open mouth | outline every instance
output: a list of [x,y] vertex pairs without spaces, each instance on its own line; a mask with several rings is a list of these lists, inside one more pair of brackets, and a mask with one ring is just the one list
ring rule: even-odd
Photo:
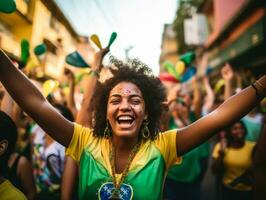
[[133,123],[134,119],[132,116],[127,116],[129,115],[125,116],[120,116],[117,118],[117,122],[120,124],[130,124],[131,125]]

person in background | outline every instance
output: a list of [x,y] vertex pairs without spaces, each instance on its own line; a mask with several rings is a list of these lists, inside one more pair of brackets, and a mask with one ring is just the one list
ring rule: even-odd
[[5,177],[8,173],[8,161],[10,157],[14,150],[16,141],[17,141],[17,129],[15,124],[9,116],[2,111],[0,111],[0,194],[1,200],[9,200],[13,199],[20,200],[25,200],[27,199],[23,193],[20,190],[13,186],[11,182],[7,179]]
[[[65,148],[60,144],[53,139],[47,134],[37,125],[32,129],[33,133],[33,156],[34,176],[36,181],[37,191],[37,197],[39,200],[44,199],[53,199],[57,200],[60,199],[61,183],[65,159]],[[74,119],[71,112],[68,108],[63,105],[59,104],[54,104],[53,107],[63,116],[68,120],[71,121]]]
[[251,169],[253,151],[256,143],[247,141],[245,139],[247,132],[245,125],[241,120],[237,122],[232,124],[228,129],[226,133],[226,139],[216,144],[212,155],[214,160],[212,169],[215,174],[221,178],[221,189],[220,196],[222,200],[233,200],[237,199],[248,200],[252,199],[252,186],[250,169]]
[[[6,174],[6,178],[17,188],[24,193],[28,200],[34,200],[36,197],[36,189],[33,174],[32,163],[22,154],[14,151],[10,156],[9,160],[8,161],[8,174]],[[14,107],[13,105],[14,103],[12,99],[6,91],[4,89],[4,94],[1,106],[1,110],[3,111],[11,117],[16,118],[14,119],[18,120],[20,120],[15,117],[14,116]]]

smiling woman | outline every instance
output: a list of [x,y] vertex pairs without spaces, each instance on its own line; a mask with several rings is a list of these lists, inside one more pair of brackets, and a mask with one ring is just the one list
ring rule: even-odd
[[[79,162],[80,170],[79,199],[121,199],[128,200],[133,199],[137,200],[148,199],[161,199],[165,175],[172,165],[181,161],[181,155],[189,151],[204,142],[220,129],[241,118],[260,102],[266,93],[266,74],[253,84],[227,100],[219,107],[211,113],[188,126],[180,129],[159,133],[159,122],[166,100],[164,88],[158,78],[154,77],[148,67],[138,62],[127,64],[119,62],[113,64],[117,67],[112,69],[113,77],[95,87],[98,76],[90,76],[90,92],[95,95],[91,111],[94,117],[93,126],[89,128],[70,122],[60,115],[45,99],[38,90],[12,63],[4,53],[0,50],[0,80],[15,101],[40,125],[43,130],[60,143],[67,147],[66,154]],[[94,58],[89,64],[92,70],[98,71],[101,67],[102,59],[109,49],[103,49],[98,52],[94,52],[92,56]]]
[[108,122],[112,128],[113,132],[115,132],[117,137],[125,137],[125,136],[129,137],[136,138],[135,134],[139,132],[142,121],[146,118],[147,120],[147,114],[145,114],[145,103],[141,92],[136,85],[129,82],[121,82],[114,87],[110,92],[107,109],[107,118]]
[[[134,194],[134,199],[148,199],[152,197],[159,200],[161,196],[161,186],[164,180],[164,172],[172,163],[180,160],[176,153],[175,138],[176,132],[175,130],[163,135],[158,136],[159,130],[159,120],[163,109],[162,104],[166,99],[165,91],[159,80],[155,77],[151,75],[150,69],[143,65],[138,61],[133,61],[131,65],[120,63],[116,63],[117,68],[111,69],[113,77],[97,87],[93,100],[92,112],[95,113],[95,121],[93,129],[82,128],[78,126],[76,127],[73,139],[67,151],[70,156],[76,158],[81,164],[80,168],[86,168],[86,171],[81,170],[80,188],[86,189],[88,191],[80,191],[80,199],[96,198],[95,194],[101,199],[117,198],[118,199],[132,199]],[[77,152],[77,146],[83,140],[87,141],[83,144],[91,144],[85,148],[87,153]]]

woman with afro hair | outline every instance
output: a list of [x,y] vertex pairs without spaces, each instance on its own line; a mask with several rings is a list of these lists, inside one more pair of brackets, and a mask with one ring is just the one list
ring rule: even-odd
[[80,176],[79,187],[79,199],[161,199],[165,176],[170,166],[177,162],[181,162],[181,156],[208,139],[218,130],[230,124],[245,115],[266,95],[266,76],[262,77],[251,86],[229,99],[211,113],[188,126],[181,129],[159,133],[159,123],[161,114],[165,108],[166,96],[162,85],[158,78],[152,75],[148,67],[137,62],[126,64],[119,62],[114,63],[116,68],[111,69],[113,76],[105,82],[95,87],[103,58],[109,49],[103,49],[93,54],[94,59],[90,60],[91,71],[90,75],[91,81],[91,91],[95,96],[89,111],[93,117],[92,126],[88,128],[69,121],[64,118],[51,106],[34,86],[10,61],[4,53],[0,51],[0,80],[17,103],[52,137],[67,148],[66,153],[79,163],[79,172]]

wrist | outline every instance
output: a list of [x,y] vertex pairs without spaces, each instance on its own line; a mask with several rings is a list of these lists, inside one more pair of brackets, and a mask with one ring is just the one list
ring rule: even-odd
[[100,71],[97,69],[91,69],[89,73],[87,74],[92,77],[96,77],[99,78],[100,76]]
[[254,90],[255,90],[256,94],[257,97],[260,98],[264,98],[266,95],[266,90],[265,85],[262,80],[263,79],[260,79],[256,81],[252,84],[251,85]]

